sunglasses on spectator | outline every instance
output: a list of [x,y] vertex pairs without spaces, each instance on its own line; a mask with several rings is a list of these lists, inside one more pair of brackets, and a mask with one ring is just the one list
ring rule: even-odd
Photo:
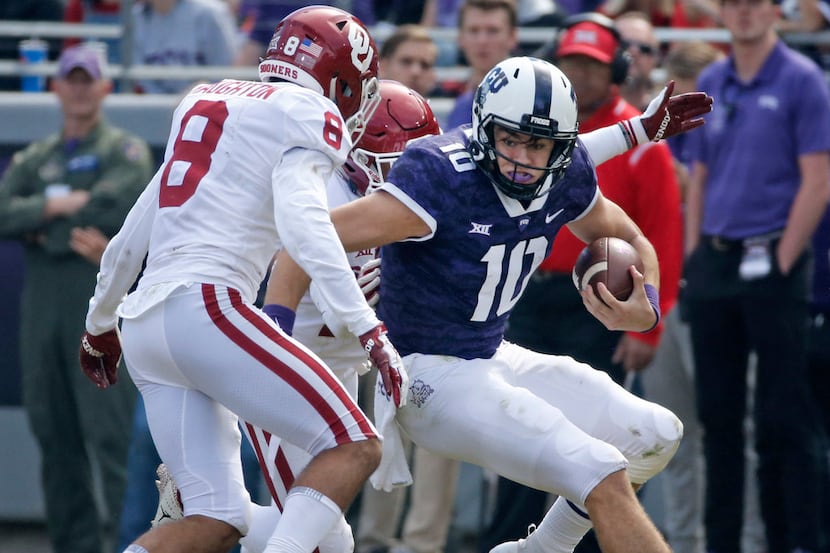
[[416,65],[420,66],[420,69],[426,71],[433,69],[434,65],[433,63],[420,59],[409,57],[401,57],[398,61],[401,65],[409,67],[409,66]]
[[651,56],[655,55],[656,51],[655,47],[649,44],[640,42],[632,41],[625,41],[626,49],[635,48],[640,54],[644,55]]

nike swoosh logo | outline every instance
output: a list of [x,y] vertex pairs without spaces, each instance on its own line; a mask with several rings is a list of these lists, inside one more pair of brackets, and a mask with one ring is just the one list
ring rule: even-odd
[[564,208],[563,208],[552,214],[548,214],[545,216],[545,220],[546,224],[551,222],[559,215],[564,211]]

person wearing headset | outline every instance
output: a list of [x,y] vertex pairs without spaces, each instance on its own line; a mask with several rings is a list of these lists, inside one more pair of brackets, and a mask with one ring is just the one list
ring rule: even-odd
[[[506,335],[507,340],[543,353],[569,355],[607,373],[620,384],[647,366],[653,357],[662,329],[662,324],[647,334],[609,331],[586,311],[572,281],[571,270],[584,244],[564,227],[556,237],[551,253],[532,276],[525,293],[512,310]],[[680,196],[670,151],[666,143],[651,143],[635,148],[596,167],[599,189],[626,211],[656,248],[662,277],[660,309],[667,314],[676,301],[682,262]],[[555,63],[570,80],[577,98],[579,131],[583,133],[624,121],[641,112],[622,98],[619,88],[628,75],[629,57],[612,20],[598,14],[572,16],[566,21],[555,42],[542,49],[536,55]],[[493,520],[481,540],[481,551],[486,552],[494,545],[526,536],[529,525],[540,521],[546,510],[547,494],[500,477]],[[591,531],[577,547],[577,551],[600,551]]]

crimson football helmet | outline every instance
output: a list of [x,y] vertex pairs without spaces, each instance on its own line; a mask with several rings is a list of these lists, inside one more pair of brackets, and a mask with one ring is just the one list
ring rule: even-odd
[[428,135],[440,134],[441,130],[438,121],[426,100],[418,93],[396,81],[382,80],[380,84],[381,103],[367,123],[365,132],[350,154],[342,168],[343,172],[360,195],[364,195],[373,191],[380,186],[392,165],[410,141]]
[[280,80],[286,80],[317,91],[332,100],[338,107],[353,141],[357,142],[365,127],[365,123],[379,104],[378,63],[377,46],[363,23],[348,12],[329,6],[308,6],[297,10],[285,17],[277,26],[259,68],[260,79],[265,82]]

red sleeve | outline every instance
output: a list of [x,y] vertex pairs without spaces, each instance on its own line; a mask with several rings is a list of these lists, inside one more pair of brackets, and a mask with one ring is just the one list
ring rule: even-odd
[[[658,256],[660,272],[660,312],[665,316],[676,303],[682,268],[682,218],[679,188],[670,151],[666,143],[651,143],[632,150],[629,160],[632,177],[638,192],[633,199],[635,207],[629,214],[653,245]],[[632,337],[656,346],[662,331],[662,323],[650,333],[630,333]]]

